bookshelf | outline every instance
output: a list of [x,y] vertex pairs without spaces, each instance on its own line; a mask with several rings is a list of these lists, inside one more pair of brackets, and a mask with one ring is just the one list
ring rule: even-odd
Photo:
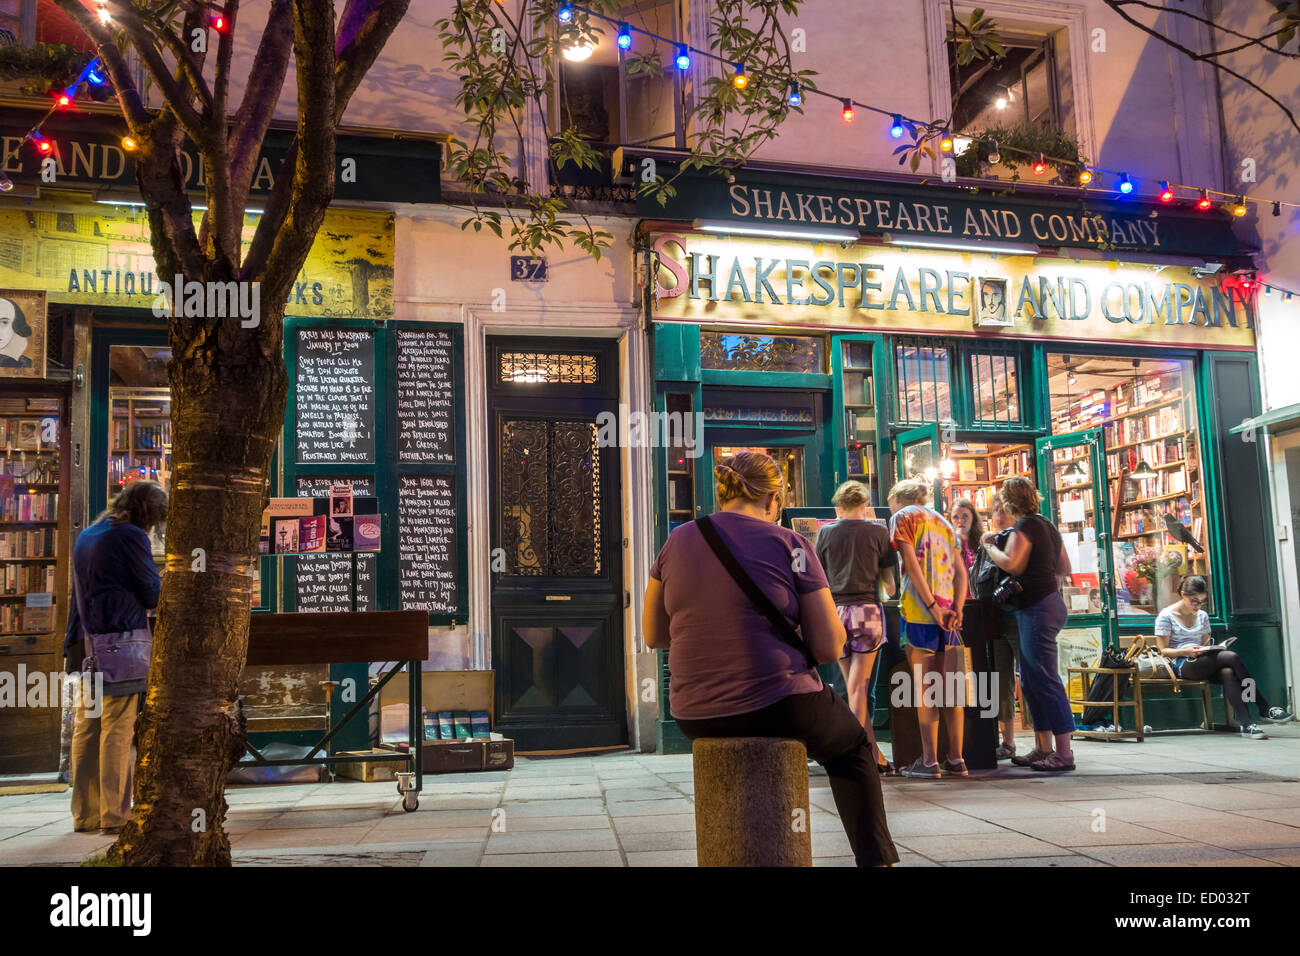
[[1032,447],[1026,444],[989,445],[980,444],[956,444],[947,446],[944,457],[956,463],[956,470],[947,483],[953,498],[962,497],[970,499],[984,524],[988,527],[991,516],[991,502],[1005,480],[1013,476],[1032,478],[1035,459]]
[[[674,426],[667,449],[667,487],[669,514],[668,531],[696,518],[693,467],[703,449],[694,449],[696,457],[692,457],[685,443],[692,438],[679,432]],[[679,393],[670,393],[665,395],[666,410],[670,413],[678,413],[677,417],[669,417],[669,423],[692,421],[692,395]]]
[[1096,528],[1101,521],[1113,532],[1115,568],[1120,589],[1124,587],[1125,566],[1140,546],[1161,551],[1176,550],[1185,556],[1186,573],[1208,574],[1208,555],[1168,533],[1164,517],[1171,514],[1202,547],[1207,549],[1203,473],[1196,434],[1194,405],[1182,369],[1177,366],[1161,370],[1140,372],[1113,385],[1084,392],[1077,400],[1053,413],[1053,432],[1058,434],[1094,428],[1102,430],[1107,469],[1109,514],[1097,515],[1091,483],[1065,481],[1066,473],[1073,463],[1088,458],[1074,447],[1053,452],[1053,494],[1058,515],[1063,501],[1082,498],[1088,524]]
[[23,638],[19,645],[29,653],[52,652],[59,646],[66,605],[66,541],[64,537],[66,498],[63,487],[63,451],[64,401],[58,395],[0,395],[0,445],[4,446],[0,474],[0,638]]
[[110,387],[109,459],[107,492],[109,500],[127,483],[138,478],[148,478],[168,489],[172,463],[172,438],[170,414],[170,394],[167,388],[145,387]]
[[846,479],[859,481],[871,488],[873,505],[878,504],[879,495],[876,450],[877,437],[874,372],[872,366],[872,343],[863,341],[846,341],[841,343],[843,411],[845,417]]

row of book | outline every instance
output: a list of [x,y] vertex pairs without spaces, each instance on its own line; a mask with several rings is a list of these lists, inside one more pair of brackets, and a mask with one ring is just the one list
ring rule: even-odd
[[3,565],[3,593],[9,595],[37,592],[51,593],[55,590],[56,566],[52,564],[36,565],[27,565],[12,563]]
[[1162,514],[1158,514],[1149,509],[1139,508],[1135,508],[1122,511],[1119,522],[1119,535],[1126,535],[1165,531],[1165,526]]
[[1033,457],[1029,449],[998,456],[992,460],[995,481],[1013,475],[1024,474],[1030,472],[1033,462]]
[[43,528],[25,531],[0,532],[0,558],[55,558],[57,549],[57,536],[55,528]]
[[1182,430],[1182,416],[1178,405],[1172,405],[1148,414],[1119,420],[1104,426],[1105,440],[1108,446],[1122,445],[1167,437],[1170,433]]
[[1102,389],[1095,389],[1084,393],[1063,412],[1056,415],[1055,429],[1058,433],[1074,431],[1094,427],[1104,421],[1109,415],[1109,404],[1106,391]]
[[1123,501],[1128,502],[1144,499],[1157,498],[1173,494],[1185,494],[1188,490],[1188,482],[1186,470],[1182,468],[1158,471],[1151,476],[1125,482]]
[[0,605],[0,634],[8,635],[19,633],[46,633],[52,631],[54,618],[54,606],[40,607],[25,607],[21,605]]
[[1120,382],[1113,388],[1114,404],[1114,414],[1119,415],[1125,414],[1131,409],[1140,410],[1143,406],[1162,401],[1168,391],[1176,390],[1177,386],[1175,379],[1178,373],[1173,371],[1167,384],[1165,380],[1165,374],[1156,373],[1138,377],[1134,380]]
[[483,711],[475,712],[459,711],[444,711],[436,713],[423,712],[423,739],[428,740],[449,740],[479,738],[490,738],[490,725],[488,712]]
[[50,493],[18,494],[7,496],[0,503],[0,520],[13,522],[30,521],[51,521],[57,519],[58,493]]
[[[147,455],[139,458],[138,462],[133,462],[130,455],[115,455],[110,457],[108,471],[110,487],[119,488],[137,479],[161,480],[160,474],[170,469],[170,453],[161,456]],[[163,469],[158,468],[162,463]]]
[[1094,507],[1094,494],[1091,488],[1076,490],[1069,490],[1063,491],[1058,495],[1057,506],[1058,513],[1065,511],[1064,503],[1072,501],[1082,501],[1085,511],[1092,511]]
[[1136,470],[1140,462],[1144,461],[1151,466],[1167,465],[1185,461],[1187,457],[1187,446],[1185,438],[1180,435],[1138,446],[1133,446],[1108,453],[1107,464],[1109,474],[1113,477],[1118,476],[1123,468],[1127,468],[1130,472]]
[[376,514],[352,515],[316,515],[296,517],[271,516],[269,525],[264,522],[264,534],[259,541],[259,553],[289,554],[335,552],[368,552],[379,551],[381,546],[380,516]]

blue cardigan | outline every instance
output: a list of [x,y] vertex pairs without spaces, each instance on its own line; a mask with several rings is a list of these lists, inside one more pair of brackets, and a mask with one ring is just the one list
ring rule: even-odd
[[[64,648],[70,670],[79,669],[84,651],[82,627],[92,634],[113,633],[148,627],[148,610],[157,607],[161,580],[153,559],[149,536],[144,530],[130,523],[112,524],[104,517],[85,529],[78,537],[73,550],[73,571],[86,611],[86,621],[82,621],[75,595],[70,595],[70,610]],[[105,685],[106,696],[118,696],[145,691],[144,681],[132,681],[117,685]]]

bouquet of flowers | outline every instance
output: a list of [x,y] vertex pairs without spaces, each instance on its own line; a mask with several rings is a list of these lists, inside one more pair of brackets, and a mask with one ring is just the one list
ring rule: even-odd
[[1158,580],[1177,573],[1182,565],[1178,555],[1155,548],[1138,545],[1132,555],[1128,558],[1124,569],[1123,578],[1126,587],[1135,595],[1155,587]]

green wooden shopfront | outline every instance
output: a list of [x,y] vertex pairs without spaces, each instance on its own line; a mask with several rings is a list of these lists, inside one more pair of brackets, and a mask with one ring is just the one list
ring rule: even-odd
[[[1089,659],[1129,634],[1151,634],[1156,612],[1173,601],[1182,575],[1204,574],[1211,585],[1210,617],[1216,639],[1230,635],[1270,701],[1288,701],[1278,596],[1267,506],[1267,480],[1260,446],[1228,431],[1261,410],[1250,279],[1219,231],[1201,236],[1206,252],[1197,255],[1195,231],[1181,232],[1177,256],[1144,249],[1072,249],[1063,243],[1011,244],[976,239],[944,246],[902,236],[786,239],[772,223],[772,238],[728,234],[726,221],[701,229],[700,213],[692,221],[642,223],[643,248],[656,281],[647,292],[657,410],[703,414],[703,451],[690,448],[690,431],[674,432],[672,444],[655,452],[655,527],[660,547],[673,526],[714,510],[712,466],[739,448],[765,449],[785,468],[789,506],[827,508],[836,485],[852,477],[870,486],[876,506],[899,476],[923,476],[934,482],[937,508],[967,498],[983,518],[1000,481],[1012,473],[1031,477],[1044,496],[1043,511],[1061,529],[1076,572],[1063,591],[1071,615],[1060,640],[1062,668]],[[1157,698],[1144,713],[1156,730],[1199,726],[1199,707],[1180,698]],[[660,652],[659,746],[670,752],[690,749],[671,719],[667,652]],[[1029,198],[1016,211],[1025,223],[1036,209],[1052,213],[1052,200]],[[884,723],[884,699],[878,682],[876,727]],[[819,181],[803,187],[833,190],[844,183]],[[1211,257],[1222,263],[1214,275],[1204,268]],[[1216,723],[1225,719],[1216,691]]]

